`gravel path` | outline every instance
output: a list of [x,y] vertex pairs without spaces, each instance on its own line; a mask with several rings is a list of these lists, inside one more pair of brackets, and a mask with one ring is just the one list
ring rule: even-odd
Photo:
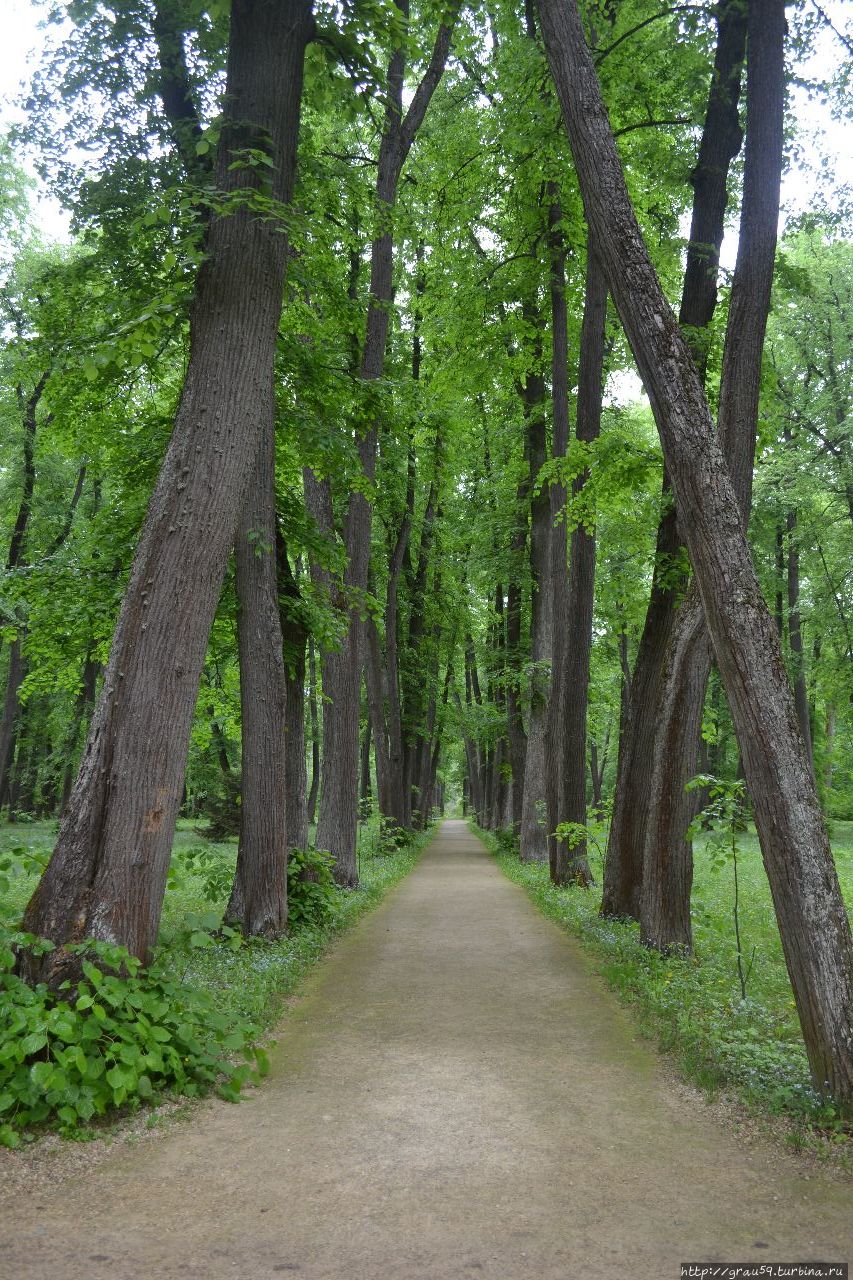
[[218,1102],[200,1107],[191,1120],[133,1149],[123,1149],[58,1187],[6,1199],[0,1211],[0,1276],[10,1280],[146,1280],[297,1277],[336,1280],[555,1280],[678,1277],[680,1260],[779,1262],[850,1259],[853,1254],[853,1201],[849,1188],[757,1143],[747,1149],[671,1083],[568,937],[539,915],[521,890],[505,879],[463,823],[447,821],[412,874],[319,965],[282,1026],[270,1078],[253,1099],[237,1107]]

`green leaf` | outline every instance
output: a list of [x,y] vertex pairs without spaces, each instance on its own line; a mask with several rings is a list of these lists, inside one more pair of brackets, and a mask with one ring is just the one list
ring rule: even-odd
[[46,1090],[49,1086],[54,1073],[54,1068],[52,1064],[47,1062],[36,1062],[30,1069],[30,1077],[34,1085],[41,1090]]
[[47,1043],[47,1036],[42,1032],[34,1032],[22,1038],[20,1045],[21,1053],[23,1057],[28,1057],[42,1049]]

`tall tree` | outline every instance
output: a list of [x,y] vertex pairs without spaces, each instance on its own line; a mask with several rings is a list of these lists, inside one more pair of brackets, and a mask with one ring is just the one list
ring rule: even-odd
[[[784,951],[815,1087],[832,1095],[843,1109],[853,1111],[853,942],[814,782],[801,738],[776,630],[755,574],[733,484],[716,437],[702,383],[676,319],[664,297],[635,216],[575,0],[539,0],[543,35],[574,158],[584,203],[618,312],[652,403],[677,502],[680,529],[687,546],[738,737]],[[754,0],[749,20],[784,27],[784,6],[777,0]]]
[[193,303],[190,356],[173,433],[144,525],[113,642],[103,689],[54,854],[24,916],[24,927],[59,944],[48,956],[21,958],[27,976],[61,983],[78,962],[61,944],[90,936],[122,944],[145,960],[156,938],[175,820],[182,793],[188,739],[206,645],[227,562],[273,401],[273,375],[286,257],[278,210],[289,198],[294,179],[304,52],[313,30],[311,11],[305,0],[233,0],[223,125],[217,150],[216,180],[226,202],[210,224],[207,257],[198,275]]
[[[784,30],[780,24],[753,21],[749,23],[747,57],[747,122],[744,181],[738,250],[728,317],[718,415],[719,434],[746,527],[749,518],[764,341],[773,279],[783,154],[784,70]],[[693,814],[692,797],[686,788],[698,765],[704,704],[711,666],[711,648],[698,591],[692,587],[681,606],[670,638],[658,708],[652,787],[648,807],[640,917],[642,940],[662,950],[691,947],[690,902],[692,855],[688,832]]]

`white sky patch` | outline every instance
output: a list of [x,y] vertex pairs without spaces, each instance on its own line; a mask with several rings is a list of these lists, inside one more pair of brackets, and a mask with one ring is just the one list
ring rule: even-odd
[[[17,0],[0,0],[0,30],[3,34],[0,44],[0,131],[23,122],[26,115],[23,105],[27,84],[41,56],[43,34],[39,29],[39,22],[46,11],[43,5]],[[19,157],[21,165],[36,180],[36,189],[31,198],[35,223],[48,240],[70,242],[70,216],[48,192],[36,175],[32,163],[25,157]]]

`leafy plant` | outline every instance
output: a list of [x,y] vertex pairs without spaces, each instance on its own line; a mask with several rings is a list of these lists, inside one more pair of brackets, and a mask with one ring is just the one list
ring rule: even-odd
[[494,833],[494,837],[498,847],[502,853],[519,856],[520,850],[518,835],[513,828],[498,829]]
[[605,808],[599,814],[586,823],[566,822],[558,825],[554,833],[557,839],[565,842],[568,850],[571,851],[585,844],[594,851],[603,865],[610,819],[609,809]]
[[287,880],[288,902],[288,921],[291,929],[316,928],[326,923],[334,913],[338,896],[338,891],[332,873],[332,858],[329,853],[311,848],[304,850],[294,849],[289,852]]
[[168,886],[174,888],[181,884],[186,876],[193,876],[199,881],[202,895],[207,901],[218,902],[227,897],[233,881],[234,873],[234,858],[218,849],[200,845],[189,847],[173,858],[169,873]]
[[[123,948],[93,940],[68,948],[81,956],[82,978],[75,986],[66,981],[56,993],[43,984],[31,988],[13,973],[16,951],[25,948],[41,953],[53,948],[51,942],[12,930],[0,932],[0,992],[6,1013],[0,1033],[0,1144],[19,1146],[22,1131],[34,1126],[57,1125],[66,1136],[82,1131],[92,1119],[121,1107],[134,1106],[168,1090],[192,1098],[216,1088],[222,1097],[236,1102],[245,1083],[266,1073],[265,1052],[253,1043],[257,1029],[247,1022],[236,1026],[218,1010],[212,996],[188,985],[158,959],[147,970]],[[239,1052],[246,1061],[236,1066],[230,1056]]]
[[22,875],[41,874],[49,861],[49,851],[25,845],[14,845],[6,850],[0,858],[0,895],[8,893],[12,877]]

